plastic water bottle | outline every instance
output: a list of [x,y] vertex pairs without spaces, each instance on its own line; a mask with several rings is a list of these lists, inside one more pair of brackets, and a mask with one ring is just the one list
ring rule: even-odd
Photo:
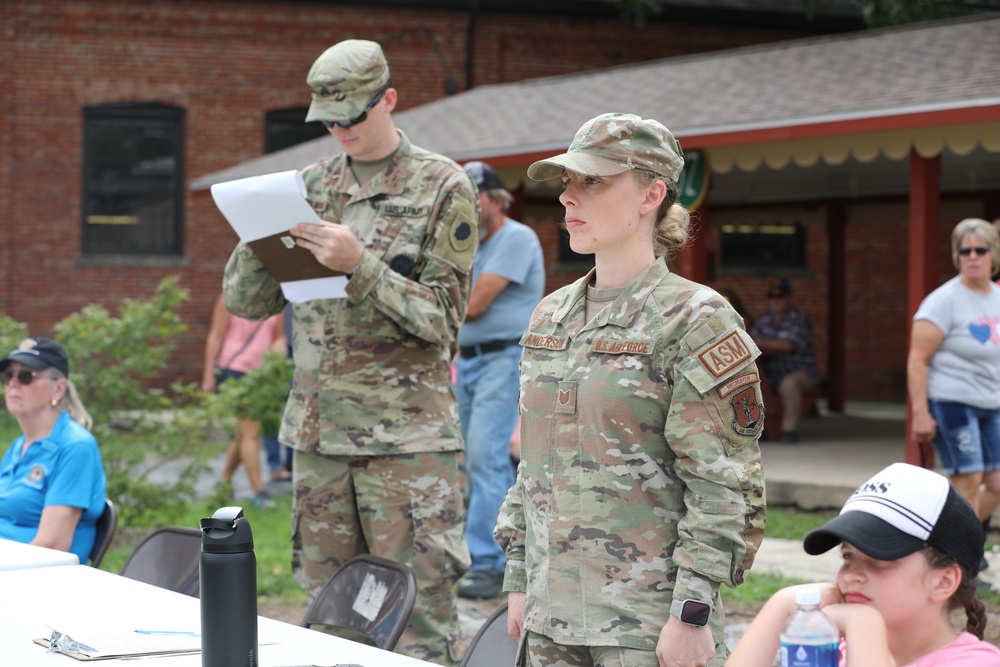
[[223,507],[216,511],[211,518],[203,518],[200,523],[202,532],[202,551],[199,564],[200,584],[202,667],[258,667],[257,586],[252,531],[241,507]]
[[780,635],[781,667],[837,667],[839,663],[839,631],[827,616],[820,610],[821,592],[817,589],[799,589],[796,594],[797,610],[784,626]]

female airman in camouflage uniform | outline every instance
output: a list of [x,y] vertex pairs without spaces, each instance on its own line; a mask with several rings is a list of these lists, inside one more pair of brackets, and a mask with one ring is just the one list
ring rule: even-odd
[[741,584],[763,536],[765,487],[757,442],[764,422],[755,347],[736,311],[717,292],[673,274],[663,256],[686,242],[687,212],[675,202],[683,159],[679,145],[664,125],[632,115],[604,114],[583,125],[566,154],[532,164],[527,173],[535,180],[562,177],[566,225],[574,251],[595,254],[595,269],[580,280],[542,299],[521,342],[521,466],[497,520],[496,535],[508,555],[504,587],[509,594],[509,627],[529,665],[676,666],[723,665],[726,654],[719,586]]

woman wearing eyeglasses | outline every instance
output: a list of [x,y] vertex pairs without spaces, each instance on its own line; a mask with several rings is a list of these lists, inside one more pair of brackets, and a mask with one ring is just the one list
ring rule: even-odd
[[46,338],[27,338],[0,363],[0,380],[3,384],[6,407],[19,424],[22,434],[15,440],[0,462],[0,538],[71,552],[86,564],[95,539],[97,521],[104,510],[106,477],[96,439],[89,431],[92,421],[69,378],[69,363],[65,348],[57,342]]
[[943,470],[957,491],[969,500],[981,520],[986,520],[1000,504],[1000,288],[992,280],[1000,270],[1000,238],[995,227],[981,219],[969,218],[958,223],[952,233],[952,259],[959,273],[925,298],[914,316],[908,362],[908,386],[912,409],[912,434],[919,443],[933,443]]

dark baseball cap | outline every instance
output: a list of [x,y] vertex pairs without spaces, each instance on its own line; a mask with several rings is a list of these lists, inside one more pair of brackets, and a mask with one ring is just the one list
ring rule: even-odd
[[57,342],[47,338],[40,337],[38,338],[27,338],[21,341],[16,349],[12,350],[4,360],[0,361],[0,373],[6,370],[11,363],[15,361],[29,368],[36,370],[43,370],[49,368],[57,368],[64,376],[69,377],[69,365],[67,352],[63,346]]
[[489,164],[479,161],[474,161],[465,164],[464,168],[476,186],[479,192],[484,192],[499,189],[505,189],[502,181],[497,173]]
[[976,574],[986,566],[984,555],[984,534],[981,523],[968,501],[954,490],[947,478],[933,471],[904,463],[894,463],[881,471],[858,488],[846,502],[840,514],[806,536],[803,550],[812,555],[824,553],[842,542],[849,543],[870,557],[880,560],[897,560],[930,545],[953,557],[969,573]]

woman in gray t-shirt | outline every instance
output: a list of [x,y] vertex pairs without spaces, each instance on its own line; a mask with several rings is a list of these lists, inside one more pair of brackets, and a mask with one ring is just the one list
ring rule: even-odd
[[971,218],[958,223],[952,233],[952,257],[959,274],[925,297],[914,317],[908,361],[908,385],[912,408],[912,432],[919,443],[932,442],[941,460],[942,469],[958,492],[968,499],[983,521],[1000,505],[1000,287],[992,281],[1000,269],[1000,237],[995,227],[984,220]]

